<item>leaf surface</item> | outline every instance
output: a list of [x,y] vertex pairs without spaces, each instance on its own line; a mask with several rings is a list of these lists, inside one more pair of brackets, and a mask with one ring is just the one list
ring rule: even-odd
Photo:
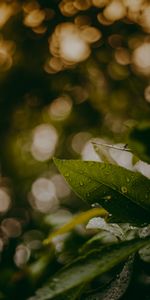
[[52,278],[50,278],[46,285],[42,288],[37,291],[35,296],[32,297],[28,300],[47,300],[52,299],[57,296],[61,295],[61,294],[90,281],[96,277],[108,271],[121,262],[127,259],[128,256],[137,251],[141,248],[149,244],[150,242],[150,237],[143,239],[136,239],[129,241],[127,241],[107,247],[100,251],[96,250],[91,252],[85,256],[81,257],[73,262],[73,263],[65,267],[60,271]]
[[115,300],[119,300],[123,295],[127,289],[130,282],[133,268],[134,255],[132,255],[126,262],[124,265],[124,266],[120,273],[116,275],[116,276],[108,286],[103,290],[96,293],[90,295],[85,298],[85,300],[108,300],[112,299]]
[[147,223],[150,221],[150,180],[143,176],[142,174],[133,172],[122,167],[106,163],[76,160],[63,160],[55,159],[54,161],[59,170],[69,184],[77,195],[90,204],[98,203],[112,215],[111,221],[120,222],[128,222],[136,224]]

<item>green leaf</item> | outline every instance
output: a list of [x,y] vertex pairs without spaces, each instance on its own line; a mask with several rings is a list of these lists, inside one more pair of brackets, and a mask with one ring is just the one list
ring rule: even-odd
[[96,250],[91,252],[85,256],[73,261],[73,263],[65,267],[52,278],[49,280],[45,286],[37,291],[35,296],[30,298],[29,300],[45,300],[52,299],[71,289],[93,280],[96,277],[108,271],[121,262],[127,259],[128,256],[137,251],[141,248],[149,244],[150,242],[150,237],[143,239],[136,239],[129,241],[122,242],[119,244],[112,245],[109,247],[107,247],[100,251]]
[[135,173],[122,167],[111,164],[87,161],[73,160],[64,160],[54,159],[54,161],[59,170],[77,195],[90,204],[97,202],[112,215],[111,220],[119,222],[128,222],[132,223],[137,224],[145,223],[150,221],[150,180],[145,177],[139,173]]
[[38,259],[27,266],[26,265],[26,270],[28,274],[28,276],[32,281],[34,283],[38,281],[42,278],[43,274],[46,274],[48,264],[50,264],[53,259],[55,255],[55,251],[54,246],[53,248],[51,244],[51,248],[50,248],[48,253],[43,253],[41,257]]
[[134,255],[132,255],[126,262],[123,267],[120,273],[115,275],[115,277],[107,287],[103,290],[85,297],[85,300],[93,300],[97,299],[104,300],[108,300],[112,299],[115,300],[119,300],[123,295],[128,287],[129,283],[130,283],[133,267]]
[[79,299],[79,295],[80,296],[82,292],[85,287],[85,285],[80,285],[82,286],[79,286],[70,290],[63,294],[58,296],[58,297],[55,298],[55,300],[74,300]]
[[[104,245],[109,244],[113,244],[119,242],[119,237],[114,234],[113,233],[113,232],[108,231],[104,230],[100,230],[100,231],[87,241],[86,241],[80,249],[81,250],[79,250],[81,254],[85,253],[94,247],[100,249],[100,247],[104,247]],[[117,225],[116,223],[115,225]]]

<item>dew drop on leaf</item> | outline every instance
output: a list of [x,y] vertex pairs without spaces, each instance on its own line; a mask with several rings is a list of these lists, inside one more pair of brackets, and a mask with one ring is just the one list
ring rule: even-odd
[[53,278],[54,283],[55,282],[58,282],[60,280],[57,278]]
[[69,173],[65,173],[65,177],[69,177]]
[[126,186],[122,186],[121,189],[122,193],[127,193],[127,191],[128,191]]
[[92,206],[90,207],[95,208],[100,207],[102,206],[98,203],[94,203],[90,205]]
[[112,199],[112,196],[110,195],[108,195],[103,198],[103,199],[107,201]]

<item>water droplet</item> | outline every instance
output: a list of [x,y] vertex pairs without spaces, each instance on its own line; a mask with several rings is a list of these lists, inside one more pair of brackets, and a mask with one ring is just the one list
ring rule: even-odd
[[148,237],[146,236],[150,236],[150,225],[147,226],[143,228],[140,228],[139,231],[139,236],[143,238]]
[[112,199],[112,196],[110,195],[108,195],[102,198],[107,201]]
[[95,162],[91,161],[90,162],[89,160],[88,165],[91,166],[95,165]]
[[121,189],[122,193],[127,193],[127,191],[128,191],[126,186],[122,186]]
[[93,208],[97,208],[98,206],[98,208],[102,206],[98,203],[95,203],[91,204],[92,209]]
[[69,173],[65,173],[65,177],[69,177]]
[[110,173],[110,171],[106,169],[105,172],[108,176]]
[[53,282],[58,282],[60,280],[57,278],[53,278]]
[[89,183],[92,181],[89,177],[88,180]]

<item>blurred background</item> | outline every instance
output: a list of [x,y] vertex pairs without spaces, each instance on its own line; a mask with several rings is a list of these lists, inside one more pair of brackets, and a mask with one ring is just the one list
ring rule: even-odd
[[[4,294],[14,292],[14,299],[19,299],[15,292],[15,286],[22,275],[21,270],[30,262],[35,261],[42,253],[42,239],[47,236],[50,229],[57,227],[71,219],[74,213],[88,208],[72,192],[56,169],[52,161],[52,157],[68,158],[101,161],[101,157],[94,150],[92,142],[101,143],[115,144],[121,147],[127,143],[130,130],[135,126],[140,126],[143,130],[149,126],[150,106],[150,2],[142,0],[70,0],[6,1],[0,0],[0,7],[0,220],[0,246],[1,260],[0,283],[3,291],[0,299],[5,299]],[[129,152],[110,149],[109,153],[117,163],[131,170],[141,171],[145,176],[150,177],[150,169],[148,164],[141,161],[134,162],[133,155]],[[84,231],[81,227],[77,234],[84,240]],[[148,134],[144,141],[148,143]]]

